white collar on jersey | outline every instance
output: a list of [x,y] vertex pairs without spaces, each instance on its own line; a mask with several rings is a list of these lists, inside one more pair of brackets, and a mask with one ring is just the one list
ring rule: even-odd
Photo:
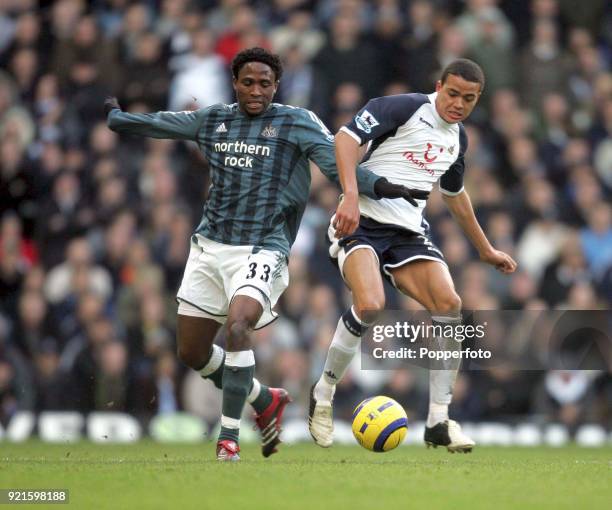
[[453,127],[454,123],[448,123],[441,117],[437,111],[435,103],[436,98],[439,93],[435,92],[428,95],[432,108],[433,115],[435,119],[442,127],[447,128]]

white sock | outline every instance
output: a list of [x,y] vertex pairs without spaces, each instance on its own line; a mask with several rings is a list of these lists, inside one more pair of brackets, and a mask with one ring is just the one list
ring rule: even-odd
[[253,385],[251,390],[248,396],[247,397],[247,402],[250,404],[255,401],[258,396],[259,396],[261,389],[261,385],[259,381],[255,378],[253,378]]
[[212,347],[212,352],[210,358],[205,366],[199,370],[200,375],[205,378],[211,374],[219,369],[223,363],[224,357],[224,349],[214,343]]
[[449,419],[448,412],[448,405],[444,404],[438,404],[430,402],[429,407],[429,411],[427,419],[427,427],[431,428],[437,424],[445,421]]
[[333,338],[329,348],[323,372],[314,389],[314,398],[320,403],[331,405],[336,385],[343,377],[355,354],[358,350],[363,332],[368,325],[360,320],[352,308],[346,311],[339,321]]
[[[427,421],[427,427],[432,427],[438,423],[448,420],[448,407],[451,402],[453,390],[461,360],[459,358],[444,361],[442,367],[437,366],[435,370],[430,368],[429,378],[430,382],[430,398],[429,411]],[[440,349],[450,351],[461,350],[461,343],[451,338],[437,338]],[[432,316],[433,322],[443,325],[457,325],[461,323],[461,317],[441,316]]]
[[240,419],[236,419],[222,415],[221,418],[221,426],[230,429],[240,429]]

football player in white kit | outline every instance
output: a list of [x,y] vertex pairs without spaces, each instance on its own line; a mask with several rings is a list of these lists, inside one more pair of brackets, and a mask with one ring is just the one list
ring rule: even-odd
[[[416,300],[427,309],[435,323],[457,325],[461,322],[461,303],[442,253],[429,239],[429,226],[422,215],[427,199],[419,200],[417,208],[404,201],[384,199],[375,201],[357,193],[355,170],[360,160],[364,167],[394,183],[429,193],[437,181],[447,207],[476,249],[482,261],[492,265],[504,274],[516,270],[516,262],[507,254],[492,247],[478,223],[468,195],[463,187],[464,157],[468,142],[463,122],[473,110],[484,88],[484,75],[478,64],[466,59],[458,59],[445,68],[433,94],[412,93],[371,99],[336,136],[336,159],[344,196],[330,226],[330,255],[336,258],[342,276],[352,292],[353,305],[340,319],[329,349],[322,375],[310,392],[309,429],[316,443],[324,447],[331,446],[333,439],[332,403],[336,384],[342,378],[359,347],[361,338],[368,325],[363,319],[364,311],[381,311],[386,304],[381,273],[400,291]],[[441,370],[430,370],[430,402],[424,440],[428,446],[445,446],[449,451],[469,452],[475,444],[447,414],[460,362],[458,358]],[[438,339],[444,349],[457,349],[461,346],[452,339]],[[362,159],[364,145],[368,149]]]

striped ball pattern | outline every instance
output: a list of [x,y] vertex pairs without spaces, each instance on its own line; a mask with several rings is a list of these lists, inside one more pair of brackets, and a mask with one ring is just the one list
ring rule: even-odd
[[391,398],[383,396],[377,396],[366,399],[357,405],[353,413],[352,431],[359,444],[369,450],[376,452],[384,452],[392,450],[402,443],[407,431],[407,417],[403,407]]

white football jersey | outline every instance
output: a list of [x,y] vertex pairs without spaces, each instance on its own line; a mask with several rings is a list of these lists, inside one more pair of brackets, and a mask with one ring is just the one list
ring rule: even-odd
[[[464,156],[467,146],[467,137],[462,123],[448,123],[441,118],[435,107],[436,93],[428,95],[420,94],[404,94],[371,99],[352,121],[340,129],[354,138],[361,145],[370,144],[361,165],[372,172],[393,182],[410,188],[430,191],[438,180],[441,192],[448,195],[457,195],[463,191]],[[426,200],[417,200],[419,208],[402,199],[386,199],[376,200],[360,195],[359,204],[361,214],[380,223],[396,225],[423,234],[429,228],[422,215]]]

